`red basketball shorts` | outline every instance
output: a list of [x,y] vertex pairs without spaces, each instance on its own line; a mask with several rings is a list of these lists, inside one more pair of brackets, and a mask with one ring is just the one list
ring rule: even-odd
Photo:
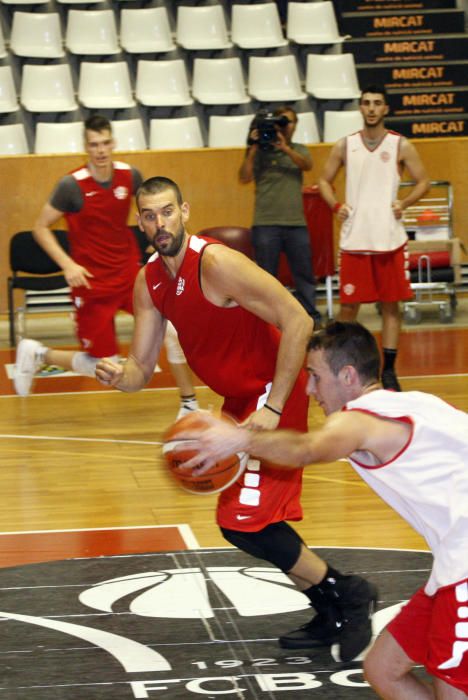
[[383,302],[395,302],[411,299],[413,295],[410,285],[409,258],[406,245],[397,250],[387,253],[369,254],[340,252],[339,261],[340,291],[340,303],[345,304]]
[[107,293],[103,292],[95,293],[80,288],[80,293],[74,295],[76,333],[81,345],[82,350],[97,358],[113,356],[117,354],[119,350],[115,328],[115,317],[120,309],[133,315],[133,291],[131,287],[125,290],[117,292],[113,290]]
[[[219,495],[217,511],[217,522],[219,526],[229,529],[241,531],[258,531],[272,523],[288,520],[295,521],[302,519],[302,508],[300,502],[302,479],[302,469],[294,469],[280,470],[267,465],[266,461],[250,460],[246,470],[239,480]],[[284,408],[279,427],[292,429],[307,432],[308,397],[305,391],[307,379],[305,372],[301,372]],[[232,398],[226,399],[222,410],[240,423],[259,407],[259,395],[248,398]]]
[[395,619],[390,622],[387,629],[406,653],[414,662],[423,664],[430,674],[441,679],[450,685],[468,694],[468,579],[453,585],[442,588],[433,596],[425,595],[423,588],[419,590],[402,609]]

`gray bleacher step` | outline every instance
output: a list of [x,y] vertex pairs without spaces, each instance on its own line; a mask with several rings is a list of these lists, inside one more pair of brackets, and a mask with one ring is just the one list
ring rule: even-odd
[[356,63],[364,63],[373,62],[384,63],[402,61],[414,61],[419,63],[429,61],[437,61],[464,60],[468,55],[468,33],[458,33],[454,34],[431,34],[430,36],[422,34],[413,35],[409,37],[352,38],[344,42],[342,51],[353,53]]

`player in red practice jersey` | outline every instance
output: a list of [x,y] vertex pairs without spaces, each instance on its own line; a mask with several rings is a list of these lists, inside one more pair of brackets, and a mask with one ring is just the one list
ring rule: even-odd
[[[86,119],[84,127],[84,144],[89,159],[87,163],[61,179],[43,208],[34,226],[34,238],[63,271],[66,280],[70,287],[75,309],[76,330],[83,351],[79,352],[50,349],[33,340],[25,339],[19,343],[14,381],[17,393],[24,396],[29,393],[36,370],[44,363],[57,365],[93,377],[98,357],[118,356],[118,346],[115,330],[115,316],[120,309],[133,314],[133,285],[140,266],[141,254],[135,237],[127,224],[133,195],[142,181],[139,171],[125,163],[111,160],[115,144],[109,120],[99,114]],[[182,409],[193,410],[197,408],[190,374],[173,331],[166,343],[169,361],[182,395]],[[63,217],[67,220],[70,255],[58,244],[51,230],[53,225]]]
[[[307,340],[312,332],[313,322],[296,299],[275,279],[242,254],[206,237],[188,236],[185,226],[189,216],[189,208],[176,184],[167,178],[155,177],[142,184],[137,193],[140,226],[157,251],[139,274],[135,287],[135,328],[129,357],[123,366],[108,358],[97,363],[96,376],[104,384],[129,392],[140,390],[148,381],[160,351],[167,318],[174,324],[190,366],[213,390],[225,398],[223,410],[238,421],[245,421],[252,431],[286,426],[306,432],[308,400],[305,395],[303,365]],[[285,572],[308,598],[318,613],[308,624],[281,637],[280,644],[287,649],[339,644],[341,660],[353,659],[369,643],[371,635],[369,612],[377,592],[367,581],[357,576],[344,576],[310,551],[286,520],[299,520],[303,516],[300,502],[301,472],[280,472],[253,459],[238,481],[219,495],[216,519],[225,538],[240,549],[272,563]]]

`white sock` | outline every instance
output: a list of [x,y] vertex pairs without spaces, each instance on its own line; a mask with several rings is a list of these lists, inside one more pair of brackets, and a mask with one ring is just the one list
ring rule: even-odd
[[198,403],[195,395],[191,395],[189,396],[181,396],[181,407],[185,408],[188,411],[193,411],[198,410]]
[[[76,373],[94,378],[96,365],[100,358],[93,357],[87,353],[78,351],[72,356],[72,368]],[[109,358],[116,362],[118,361],[118,356],[116,355]]]

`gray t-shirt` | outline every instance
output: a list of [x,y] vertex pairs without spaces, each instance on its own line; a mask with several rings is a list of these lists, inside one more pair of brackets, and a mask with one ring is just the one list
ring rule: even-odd
[[[73,175],[66,175],[60,179],[52,193],[49,202],[56,209],[63,212],[72,213],[80,211],[82,209],[84,201],[81,189]],[[132,194],[134,194],[142,181],[142,177],[139,171],[135,168],[131,166],[132,181],[133,185]],[[109,189],[112,184],[112,179],[104,182],[96,182],[97,185],[105,189]]]
[[[306,226],[303,208],[302,193],[303,173],[287,154],[279,150],[263,151],[259,149],[255,155],[254,166],[254,176],[256,187],[255,208],[253,225],[262,225]],[[302,156],[309,157],[309,152],[306,146],[302,144],[291,143],[290,146]]]

